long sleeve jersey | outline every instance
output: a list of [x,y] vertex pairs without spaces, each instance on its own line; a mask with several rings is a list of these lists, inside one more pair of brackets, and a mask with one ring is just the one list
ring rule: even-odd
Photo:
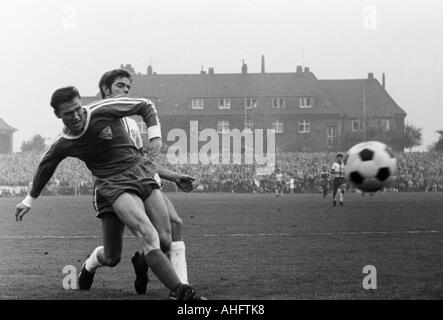
[[37,198],[46,184],[52,176],[59,163],[66,157],[74,157],[83,161],[95,177],[104,178],[125,171],[139,160],[140,155],[125,128],[122,118],[133,115],[140,115],[147,126],[150,139],[161,136],[161,128],[155,107],[150,100],[121,97],[122,98],[107,99],[92,103],[83,107],[86,111],[86,122],[83,131],[77,135],[69,134],[66,127],[59,136],[49,147],[42,157],[35,174],[30,194],[32,198]]

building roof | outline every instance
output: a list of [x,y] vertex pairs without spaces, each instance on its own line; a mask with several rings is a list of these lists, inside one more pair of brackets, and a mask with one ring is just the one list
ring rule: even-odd
[[394,115],[398,114],[406,116],[405,110],[401,109],[379,82],[374,78],[372,79],[361,79],[339,80],[319,80],[320,84],[325,90],[331,94],[337,107],[348,117],[355,118],[359,118],[363,116],[364,112],[364,96],[366,96],[366,113],[367,117],[391,117]]
[[5,122],[1,117],[0,120],[0,132],[4,133],[7,132],[12,132],[10,133],[17,131],[17,129],[12,127]]
[[162,98],[157,107],[159,114],[177,114],[188,113],[188,101],[183,98],[239,98],[252,97],[256,98],[265,97],[317,96],[316,108],[305,109],[293,108],[299,113],[336,113],[340,112],[331,103],[320,86],[318,81],[312,72],[304,71],[305,72],[282,73],[265,73],[229,74],[205,74],[159,75],[155,74],[149,75],[134,74],[131,96],[148,96],[152,98]]
[[[281,73],[239,73],[223,74],[219,73],[181,74],[162,74],[150,73],[146,74],[136,73],[130,68],[133,78],[131,96],[151,98],[155,102],[160,115],[190,115],[189,99],[196,98],[212,99],[223,98],[255,98],[311,96],[315,96],[315,108],[291,108],[291,103],[295,103],[296,99],[287,99],[288,103],[285,108],[285,112],[304,115],[315,114],[345,116],[351,118],[362,118],[364,113],[363,95],[366,90],[366,117],[392,117],[396,115],[406,116],[405,111],[398,106],[382,85],[374,78],[341,80],[318,80],[315,75],[306,68],[297,67],[297,72]],[[205,104],[204,110],[192,110],[199,114],[220,113],[216,106],[212,109]],[[97,97],[84,97],[86,103],[101,98]],[[236,113],[235,106],[231,106],[231,113]],[[239,112],[244,109],[237,106]],[[271,113],[280,111],[270,110]],[[261,106],[268,110],[267,106]]]

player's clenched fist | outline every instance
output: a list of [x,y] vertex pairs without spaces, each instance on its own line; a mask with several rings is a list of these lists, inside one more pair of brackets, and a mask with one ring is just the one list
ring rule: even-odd
[[16,221],[21,221],[23,217],[26,213],[30,211],[30,207],[27,206],[21,202],[16,206],[16,214],[15,212]]
[[27,195],[23,201],[19,203],[16,207],[16,211],[15,216],[17,221],[21,221],[24,215],[30,211],[33,199],[34,200],[36,199],[29,195]]
[[193,190],[193,183],[195,179],[192,177],[186,174],[181,174],[177,180],[176,181],[177,186],[185,192],[189,193],[190,192]]

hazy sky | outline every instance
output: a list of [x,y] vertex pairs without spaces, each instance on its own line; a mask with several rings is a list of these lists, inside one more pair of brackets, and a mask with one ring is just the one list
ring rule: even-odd
[[309,66],[319,79],[364,78],[371,71],[380,81],[382,72],[386,73],[387,90],[408,115],[407,120],[423,128],[425,146],[437,140],[436,129],[443,129],[443,0],[384,0],[376,1],[340,0],[316,1],[274,0],[262,1],[254,0],[120,1],[0,0],[0,37],[1,43],[0,64],[4,74],[0,78],[2,101],[0,105],[0,117],[19,130],[14,136],[14,150],[18,151],[22,141],[37,133],[53,139],[61,129],[61,122],[55,118],[49,106],[50,95],[56,88],[72,84],[77,86],[83,95],[96,95],[98,78],[105,71],[130,62],[138,72],[146,73],[147,66],[152,60],[155,72],[161,73],[198,73],[201,67],[214,67],[216,73],[240,72],[242,58],[247,62],[249,72],[260,72],[260,55],[266,55],[266,72],[294,72],[297,65]]

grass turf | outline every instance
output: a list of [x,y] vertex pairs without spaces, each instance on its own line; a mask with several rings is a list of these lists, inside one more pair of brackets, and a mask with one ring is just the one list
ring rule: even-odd
[[[372,197],[346,193],[345,207],[331,207],[330,194],[326,200],[318,194],[286,195],[279,199],[272,194],[177,194],[168,194],[183,219],[189,279],[199,293],[213,299],[443,299],[443,198],[441,193],[429,193],[377,194]],[[134,276],[130,258],[140,247],[136,239],[126,229],[122,261],[116,268],[99,268],[91,291],[85,292],[63,289],[62,282],[65,276],[62,272],[64,265],[73,265],[79,270],[86,256],[101,243],[101,225],[92,208],[92,197],[44,197],[35,202],[33,209],[20,223],[14,220],[15,205],[22,199],[14,198],[0,198],[0,299],[165,299],[169,293],[152,274],[147,296],[136,296],[133,287]],[[377,270],[377,290],[364,290],[362,286],[364,275],[361,271],[365,265],[374,265]]]

